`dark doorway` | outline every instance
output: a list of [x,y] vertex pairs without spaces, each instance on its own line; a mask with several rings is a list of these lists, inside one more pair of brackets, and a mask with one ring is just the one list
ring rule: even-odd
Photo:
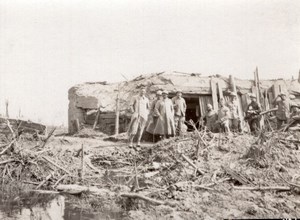
[[[185,99],[187,107],[186,114],[186,122],[190,121],[188,120],[193,120],[193,121],[196,125],[197,128],[199,124],[199,119],[201,115],[200,116],[199,105],[199,100],[198,96],[196,97],[182,97]],[[187,123],[186,124],[188,128],[188,132],[189,131],[193,130],[193,127]]]

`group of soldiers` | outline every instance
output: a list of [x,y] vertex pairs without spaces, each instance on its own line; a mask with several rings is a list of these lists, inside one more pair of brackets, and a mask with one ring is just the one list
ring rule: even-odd
[[[129,138],[129,147],[133,147],[133,141],[136,136],[137,140],[137,147],[140,147],[140,143],[144,130],[153,135],[153,141],[155,142],[163,138],[168,138],[171,136],[180,135],[186,128],[185,124],[186,104],[181,91],[176,91],[176,96],[171,99],[168,96],[168,91],[164,90],[157,90],[155,100],[150,104],[149,100],[146,96],[146,89],[141,87],[139,95],[133,98],[130,106],[131,106],[132,115],[128,130]],[[231,91],[229,100],[227,103],[224,98],[219,98],[219,107],[216,112],[211,104],[207,104],[207,111],[204,117],[204,125],[206,129],[212,132],[220,132],[231,133],[231,131],[236,132],[243,132],[241,119],[239,115],[237,94],[232,92]],[[280,129],[283,123],[290,123],[292,119],[295,121],[300,120],[300,112],[298,109],[298,105],[291,102],[287,98],[285,93],[281,93],[274,99],[273,103],[277,108],[276,112],[277,124],[277,128]],[[262,109],[257,99],[255,94],[250,94],[251,103],[247,107],[245,114],[245,119],[248,123],[252,133],[256,133],[260,128],[261,115]]]
[[146,92],[145,88],[141,88],[139,95],[133,98],[131,104],[131,109],[132,115],[131,120],[128,131],[129,137],[129,147],[133,147],[133,141],[135,136],[137,136],[137,147],[140,147],[140,143],[142,136],[144,130],[153,135],[154,142],[159,140],[163,138],[168,138],[176,135],[180,135],[183,129],[185,120],[186,107],[186,103],[182,96],[182,92],[177,90],[176,96],[172,98],[173,99],[168,98],[168,90],[158,90],[156,93],[156,99],[150,104],[149,99],[145,96]]
[[[226,105],[223,98],[220,99],[218,112],[213,110],[212,105],[208,104],[207,107],[207,113],[204,119],[207,129],[213,132],[223,132],[229,133],[230,131],[241,132],[243,131],[242,126],[242,122],[239,116],[238,111],[238,106],[237,95],[233,91],[230,95],[230,100]],[[275,115],[277,123],[277,129],[281,129],[283,124],[285,124],[292,127],[300,123],[300,113],[298,104],[291,100],[295,97],[291,96],[288,100],[286,93],[281,92],[272,102],[273,105],[276,106],[276,111]],[[261,106],[257,100],[256,95],[251,93],[249,96],[251,101],[247,108],[245,112],[245,120],[248,124],[251,132],[252,133],[256,134],[259,130],[261,126],[260,124],[262,117],[262,110]]]

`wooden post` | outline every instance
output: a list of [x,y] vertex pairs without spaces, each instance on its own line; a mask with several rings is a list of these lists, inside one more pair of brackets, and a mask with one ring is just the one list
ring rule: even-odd
[[299,69],[298,79],[298,83],[300,83],[300,71]]
[[97,112],[95,120],[93,126],[93,130],[95,130],[98,123],[99,118],[100,114],[100,107],[99,107]]
[[9,118],[9,113],[8,109],[9,101],[7,100],[5,101],[6,109],[6,117]]
[[[260,88],[260,84],[258,72],[258,67],[256,67],[255,75],[256,83],[257,96],[258,104],[259,102],[263,110],[266,110],[265,105],[261,92]],[[262,120],[260,120],[260,127],[263,128],[264,126],[264,116],[262,116]]]
[[84,146],[82,143],[81,150],[81,178],[83,181],[84,177],[84,171],[85,173],[84,166]]
[[219,98],[224,98],[223,95],[223,91],[222,86],[220,82],[220,80],[218,80],[218,84],[217,82],[218,86],[219,96]]
[[73,122],[75,123],[76,132],[79,132],[80,130],[80,124],[79,119],[77,119]]
[[259,100],[258,100],[261,105],[263,108],[263,110],[266,110],[265,102],[264,101],[264,97],[261,95],[263,95],[261,91],[260,84],[260,82],[258,72],[258,67],[256,67],[256,71],[257,85],[258,92],[259,96]]
[[236,85],[234,77],[230,75],[231,76],[229,76],[232,88],[232,90],[236,95],[237,96],[238,112],[240,119],[244,118],[243,117],[243,113],[241,105],[240,97],[237,93]]
[[116,104],[115,117],[115,135],[118,135],[119,133],[119,96],[120,90],[118,85],[118,91],[116,100]]
[[256,73],[256,70],[254,73],[254,79],[255,93],[258,101],[260,102],[260,95],[258,89],[258,81]]
[[213,107],[216,112],[218,109],[218,103],[217,92],[216,83],[213,77],[210,82],[211,82],[212,99],[213,103]]

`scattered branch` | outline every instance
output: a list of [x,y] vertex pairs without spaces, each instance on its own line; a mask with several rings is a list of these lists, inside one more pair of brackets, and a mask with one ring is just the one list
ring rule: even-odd
[[176,205],[176,203],[167,201],[162,201],[147,197],[146,196],[135,193],[124,193],[120,194],[121,197],[125,197],[135,199],[140,199],[150,203],[150,204],[155,205],[167,205],[173,207],[177,206]]

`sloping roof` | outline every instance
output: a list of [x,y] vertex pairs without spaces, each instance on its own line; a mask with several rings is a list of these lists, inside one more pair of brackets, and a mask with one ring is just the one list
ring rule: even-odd
[[[212,78],[216,79],[226,91],[229,87],[229,78],[220,75],[214,76],[203,76],[200,74],[185,74],[172,71],[174,72],[165,72],[142,75],[126,82],[109,84],[101,82],[97,83],[86,83],[74,86],[69,91],[69,100],[72,100],[76,102],[76,106],[85,109],[94,109],[100,106],[103,111],[115,111],[117,94],[119,89],[120,110],[127,108],[131,97],[138,94],[138,91],[141,86],[146,86],[149,97],[155,96],[152,94],[159,89],[165,89],[174,94],[177,90],[181,90],[185,94],[211,94],[211,89],[210,82]],[[243,80],[235,78],[237,90],[242,93],[246,93],[251,91],[251,87],[255,84],[253,80]],[[285,80],[286,86],[291,94],[300,94],[300,86],[297,80]],[[262,89],[268,89],[273,85],[276,80],[263,80],[259,83]]]

